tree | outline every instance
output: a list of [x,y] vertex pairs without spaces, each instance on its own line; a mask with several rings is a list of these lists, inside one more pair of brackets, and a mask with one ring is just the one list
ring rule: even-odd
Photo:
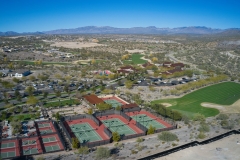
[[118,142],[120,139],[121,138],[118,132],[113,132],[112,135],[113,136],[113,140],[114,142]]
[[125,85],[127,89],[131,89],[133,85],[133,82],[131,80],[127,80],[125,83]]
[[14,95],[16,97],[20,96],[20,92],[17,90],[15,90]]
[[89,115],[93,114],[93,109],[91,108],[89,109],[88,110],[88,114],[91,114]]
[[54,116],[57,120],[60,120],[61,116],[58,111]]
[[20,80],[14,77],[12,80],[14,81],[12,82],[19,83]]
[[39,100],[35,97],[33,96],[29,96],[26,102],[28,105],[36,105],[37,104]]
[[76,149],[80,147],[80,143],[78,139],[76,138],[72,138],[72,146],[75,150]]
[[24,76],[20,79],[26,84],[27,78]]
[[168,142],[177,140],[178,139],[177,135],[168,131],[163,131],[162,133],[158,135],[158,139],[164,141]]
[[14,67],[13,63],[12,62],[8,64],[8,68],[11,69],[15,68]]
[[64,90],[67,94],[69,92],[69,88],[68,85],[66,85],[64,86]]
[[28,87],[27,87],[25,91],[31,96],[32,96],[35,89],[33,88],[35,87],[30,86]]
[[98,104],[97,103],[97,107],[100,111],[107,110],[111,109],[113,107],[111,105],[103,102]]
[[150,125],[147,132],[148,135],[153,134],[154,134],[156,128],[151,125]]
[[106,159],[110,157],[110,150],[106,147],[98,147],[96,151],[96,156],[94,156],[98,159]]
[[158,60],[158,58],[157,57],[153,57],[152,60],[155,64]]
[[44,98],[46,99],[49,93],[48,92],[44,92],[43,95]]
[[32,76],[29,77],[29,80],[33,81],[32,82],[36,80],[36,77],[32,75]]
[[[60,98],[61,95],[61,92],[60,91],[56,91],[55,93],[56,97]],[[59,100],[59,107],[60,105],[60,99]]]
[[122,109],[121,106],[117,106],[115,109],[118,111],[120,111]]

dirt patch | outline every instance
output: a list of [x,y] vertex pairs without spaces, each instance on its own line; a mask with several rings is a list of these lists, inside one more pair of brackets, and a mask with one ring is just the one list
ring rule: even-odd
[[79,60],[71,62],[74,64],[80,63],[83,64],[88,64],[90,60],[90,59],[86,60]]
[[188,148],[171,154],[160,158],[156,158],[155,160],[174,160],[178,159],[185,160],[193,160],[191,159],[198,160],[222,160],[226,159],[237,160],[239,159],[239,155],[240,149],[239,145],[240,145],[238,142],[240,138],[240,135],[231,135],[233,136],[226,137],[222,139],[205,145],[201,145]]
[[210,103],[202,103],[200,104],[204,107],[214,108],[218,109],[221,113],[240,113],[240,99],[231,105],[222,105]]
[[161,104],[165,106],[165,107],[169,107],[173,105],[169,103],[159,103]]
[[59,47],[72,48],[80,48],[78,49],[85,48],[99,46],[104,46],[106,45],[90,42],[56,42],[53,44],[50,45],[53,46]]
[[132,53],[142,53],[146,50],[134,49],[132,50],[126,50],[127,52]]

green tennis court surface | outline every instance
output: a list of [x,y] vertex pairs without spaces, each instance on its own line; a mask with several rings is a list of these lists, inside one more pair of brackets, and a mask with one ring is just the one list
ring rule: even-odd
[[31,148],[27,149],[24,149],[23,152],[24,155],[29,155],[38,153],[38,149],[36,148]]
[[42,123],[44,124],[38,123],[38,127],[41,128],[50,127],[50,124],[48,123]]
[[10,142],[8,143],[3,143],[1,144],[1,148],[10,148],[15,147],[15,142]]
[[131,116],[134,120],[138,122],[147,128],[151,127],[150,126],[150,125],[156,128],[157,129],[166,128],[166,126],[165,126],[154,119],[150,117],[145,114],[140,114],[132,116]]
[[103,120],[102,121],[105,125],[107,127],[113,132],[117,132],[121,135],[129,135],[137,133],[126,124],[121,121],[120,119],[116,118],[111,118],[113,119]]
[[122,106],[122,103],[118,102],[119,101],[112,99],[108,99],[110,100],[104,100],[104,102],[106,102],[108,104],[112,105],[112,107],[116,108],[118,106]]
[[16,155],[15,151],[10,151],[12,152],[1,152],[1,158],[4,158],[15,157]]
[[36,140],[24,140],[22,143],[23,146],[27,145],[31,145],[36,144]]
[[79,143],[84,143],[98,141],[102,140],[102,139],[99,135],[95,130],[95,129],[91,127],[88,123],[82,123],[80,124],[75,124],[70,126],[70,127],[72,131],[78,139],[81,142]]
[[54,142],[56,142],[57,141],[55,137],[48,137],[46,138],[42,138],[43,143]]
[[59,145],[53,145],[49,146],[45,146],[45,151],[48,152],[59,150],[60,150],[60,149]]
[[50,129],[46,129],[48,130],[40,130],[40,134],[42,135],[45,134],[54,132]]

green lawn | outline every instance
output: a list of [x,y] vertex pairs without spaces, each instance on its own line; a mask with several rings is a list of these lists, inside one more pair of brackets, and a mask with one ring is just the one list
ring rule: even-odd
[[[53,64],[58,65],[67,65],[72,63],[66,62],[42,62],[43,65],[48,65],[52,64],[55,65]],[[16,62],[24,63],[28,65],[35,65],[35,61],[18,61]]]
[[63,100],[59,102],[57,99],[55,102],[49,102],[44,104],[44,107],[58,107],[60,105],[61,106],[70,105],[71,103],[71,105],[75,104],[79,104],[79,100],[75,99],[70,99],[72,100],[68,99],[69,100]]
[[169,108],[171,108],[178,111],[191,117],[196,113],[200,113],[208,117],[217,115],[219,112],[219,110],[213,108],[209,108],[203,107],[200,104],[203,102],[207,102],[217,104],[226,105],[230,105],[232,104],[239,99],[240,99],[240,84],[239,84],[232,82],[225,82],[223,83],[222,83],[203,88],[188,94],[180,98],[172,99],[165,99],[153,101],[151,102],[152,104],[161,103],[169,103],[173,105]]
[[139,58],[143,57],[143,55],[139,54],[132,54],[130,59],[129,60],[125,60],[123,61],[125,65],[126,64],[133,64],[131,63],[136,64],[143,64],[147,62],[147,61]]
[[[8,120],[12,121],[13,119],[17,119],[21,121],[26,120],[30,120],[31,119],[31,115],[29,114],[15,114],[17,115],[13,115],[8,118]],[[21,115],[23,115],[23,118],[20,118]],[[36,113],[35,111],[34,113],[30,113],[32,114]]]

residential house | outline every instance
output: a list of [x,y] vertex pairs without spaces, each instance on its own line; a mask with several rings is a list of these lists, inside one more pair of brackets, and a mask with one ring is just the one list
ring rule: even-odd
[[147,62],[141,66],[144,68],[149,67],[154,65],[149,62]]
[[3,78],[4,77],[8,76],[9,72],[11,72],[11,70],[7,69],[2,69],[4,70],[0,70],[0,74]]
[[20,77],[27,76],[31,74],[30,70],[23,69],[20,69],[16,70],[10,73],[9,74],[10,77]]
[[172,64],[171,62],[164,62],[163,65],[163,67],[167,67],[170,68]]
[[121,67],[116,71],[119,73],[127,75],[130,73],[138,72],[136,71],[138,70],[131,66],[123,66],[125,67]]
[[91,105],[94,106],[95,106],[100,103],[104,103],[104,102],[100,97],[99,99],[96,95],[92,94],[93,95],[89,95],[83,96],[86,102]]

